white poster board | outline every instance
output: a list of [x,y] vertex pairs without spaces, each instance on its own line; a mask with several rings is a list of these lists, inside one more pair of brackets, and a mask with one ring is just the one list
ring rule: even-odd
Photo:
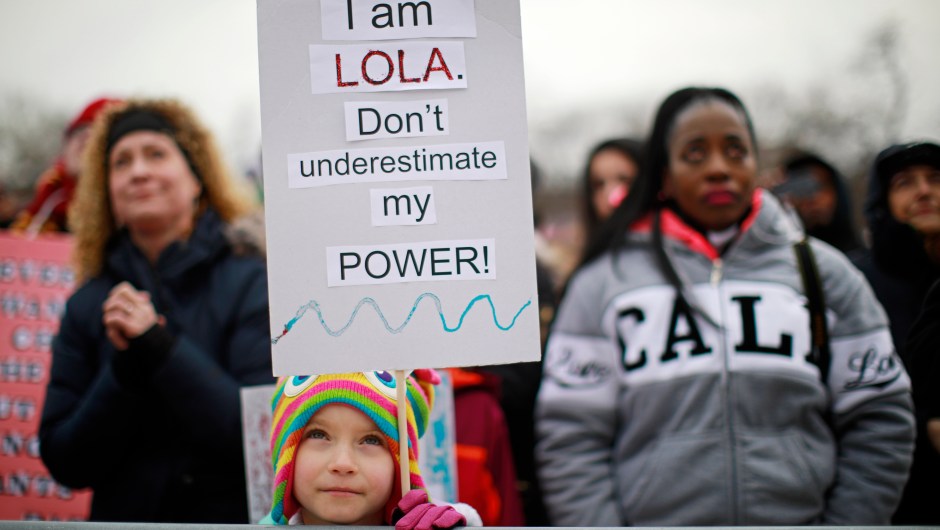
[[258,17],[264,176],[273,367],[276,375],[290,375],[506,363],[537,360],[540,354],[533,225],[519,5],[518,0],[459,0],[386,3],[356,0],[258,0]]
[[276,384],[245,387],[240,389],[242,418],[243,440],[249,513],[250,522],[257,523],[270,511],[272,499],[273,469],[270,446],[270,435],[272,420],[271,400]]

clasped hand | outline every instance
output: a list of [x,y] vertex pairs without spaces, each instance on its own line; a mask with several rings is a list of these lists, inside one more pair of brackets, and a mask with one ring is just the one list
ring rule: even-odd
[[121,282],[112,289],[103,305],[103,322],[107,338],[119,350],[127,350],[130,340],[138,337],[147,331],[155,324],[164,325],[165,319],[156,313],[149,292],[136,290],[129,282]]

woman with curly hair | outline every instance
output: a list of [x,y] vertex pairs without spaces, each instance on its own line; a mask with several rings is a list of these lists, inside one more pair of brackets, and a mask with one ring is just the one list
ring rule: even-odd
[[252,212],[257,207],[226,170],[210,134],[187,107],[172,100],[139,100],[107,106],[93,124],[75,200],[68,213],[75,237],[74,258],[81,287],[70,297],[53,346],[53,362],[40,429],[40,449],[43,461],[56,480],[69,487],[94,489],[91,520],[173,522],[248,522],[242,450],[239,387],[272,382],[266,274],[263,256],[237,254],[228,236],[232,223]]

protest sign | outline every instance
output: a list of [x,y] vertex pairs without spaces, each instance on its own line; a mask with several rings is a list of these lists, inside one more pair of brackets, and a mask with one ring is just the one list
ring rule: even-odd
[[276,375],[494,364],[537,360],[540,354],[532,208],[519,7],[518,0],[379,2],[360,0],[258,0],[258,18],[264,176],[273,366]]
[[40,460],[38,434],[39,424],[51,367],[51,344],[67,299],[74,287],[74,276],[69,260],[72,239],[66,236],[46,236],[33,240],[0,232],[0,346],[0,520],[86,520],[89,514],[91,495],[89,491],[76,492],[55,482]]

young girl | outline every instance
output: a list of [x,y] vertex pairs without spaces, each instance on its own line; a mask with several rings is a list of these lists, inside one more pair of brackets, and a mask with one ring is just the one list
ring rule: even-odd
[[436,505],[429,503],[417,462],[419,437],[425,432],[434,397],[433,386],[441,380],[433,370],[416,370],[407,380],[407,419],[410,492],[402,497],[399,458],[399,434],[397,422],[396,379],[388,372],[374,372],[288,377],[280,379],[272,399],[273,415],[271,437],[272,462],[274,467],[274,490],[271,511],[261,524],[366,525],[394,525],[399,529],[451,528],[468,524],[480,526],[479,517],[469,505]]
[[806,274],[821,283],[829,325],[828,355],[813,356],[807,294],[816,293],[803,287],[794,245],[804,237],[774,198],[756,187],[757,149],[750,119],[739,99],[725,89],[687,88],[670,95],[660,106],[647,147],[645,171],[607,226],[611,234],[570,282],[549,338],[536,414],[541,485],[555,526],[864,525],[887,524],[908,474],[913,442],[913,421],[908,378],[894,351],[885,315],[862,276],[832,246],[810,239],[818,274]]

